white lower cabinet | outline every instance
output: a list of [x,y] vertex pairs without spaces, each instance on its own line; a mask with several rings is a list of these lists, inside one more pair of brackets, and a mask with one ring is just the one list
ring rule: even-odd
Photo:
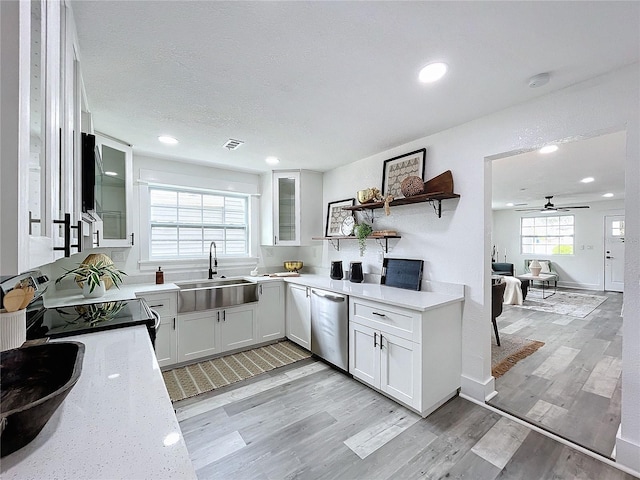
[[257,320],[256,311],[257,307],[255,303],[252,303],[233,307],[182,314],[178,318],[178,362],[185,362],[219,353],[252,345],[257,342]]
[[288,339],[298,344],[307,350],[311,350],[311,317],[310,308],[309,287],[295,284],[287,284],[286,305],[286,335]]
[[155,350],[157,360],[160,367],[174,364],[178,361],[177,344],[177,292],[150,293],[137,294],[137,297],[144,299],[150,308],[159,314],[160,318],[160,326],[156,333]]
[[219,323],[220,329],[221,351],[226,351],[249,346],[257,342],[257,305],[254,303],[233,307],[229,307],[222,310],[220,314],[221,318]]
[[195,312],[178,315],[178,362],[187,362],[198,358],[216,354],[220,351],[219,343],[219,326],[220,310],[206,310],[208,311]]
[[280,339],[285,337],[285,304],[284,283],[281,281],[265,282],[259,284],[258,289],[259,300],[258,303],[258,342],[264,342]]
[[460,385],[461,363],[461,303],[448,304],[425,311],[417,311],[376,302],[350,297],[349,358],[349,372],[356,378],[420,413],[426,416],[456,394]]

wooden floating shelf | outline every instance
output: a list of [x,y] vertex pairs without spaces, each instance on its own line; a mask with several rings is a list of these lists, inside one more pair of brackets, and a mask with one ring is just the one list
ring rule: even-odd
[[[353,235],[351,236],[342,236],[320,237],[312,237],[312,240],[328,240],[337,251],[341,250],[340,249],[340,240],[356,240],[359,238]],[[373,239],[377,240],[385,252],[388,253],[388,239],[398,239],[403,238],[399,235],[371,235],[366,237],[366,239]]]
[[[421,194],[390,201],[390,207],[412,204],[428,202],[432,203],[437,202],[437,208],[434,204],[434,208],[439,218],[441,217],[441,200],[460,198],[460,194],[451,193],[435,192],[433,193]],[[341,207],[343,210],[358,211],[379,209],[384,207],[384,202],[373,202],[354,206]]]

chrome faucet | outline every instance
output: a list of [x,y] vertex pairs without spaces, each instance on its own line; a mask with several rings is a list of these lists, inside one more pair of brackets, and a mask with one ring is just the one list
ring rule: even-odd
[[[218,264],[217,255],[217,249],[215,241],[212,241],[210,245],[209,264],[209,274],[207,278],[212,279],[214,275],[217,275],[217,268]],[[214,254],[212,257],[212,249],[213,247]]]

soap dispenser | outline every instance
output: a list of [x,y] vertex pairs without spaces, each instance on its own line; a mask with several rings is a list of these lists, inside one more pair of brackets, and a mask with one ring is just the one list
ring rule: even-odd
[[156,273],[156,284],[163,284],[164,282],[164,272],[161,271],[161,267],[159,267],[157,272]]

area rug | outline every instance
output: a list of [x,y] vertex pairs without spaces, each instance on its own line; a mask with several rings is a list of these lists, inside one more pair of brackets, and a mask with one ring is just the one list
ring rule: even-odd
[[584,318],[588,315],[608,298],[605,296],[568,292],[558,291],[554,294],[544,299],[536,295],[537,291],[530,289],[528,294],[522,305],[514,305],[515,307],[551,313],[566,315],[580,318]]
[[492,343],[492,374],[495,378],[499,378],[520,361],[534,353],[545,344],[543,342],[527,339],[513,335],[500,334],[501,343],[500,347]]
[[278,343],[181,367],[163,372],[163,376],[171,401],[174,402],[198,395],[254,376],[310,357],[311,353],[301,348],[289,341],[283,341]]

